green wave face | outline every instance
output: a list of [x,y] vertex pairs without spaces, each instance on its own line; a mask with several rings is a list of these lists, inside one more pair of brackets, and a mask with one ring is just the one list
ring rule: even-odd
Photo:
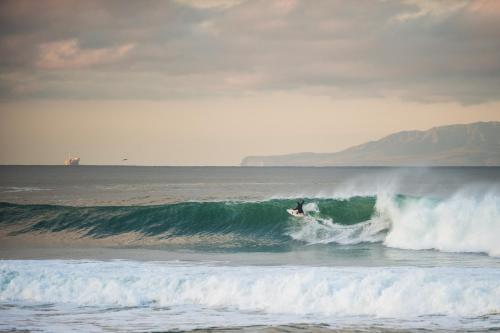
[[[298,218],[291,217],[285,210],[295,206],[295,200],[282,199],[257,202],[186,202],[156,206],[73,207],[69,206],[37,205],[19,205],[0,202],[0,225],[14,227],[11,236],[29,233],[75,231],[83,237],[95,238],[99,239],[129,233],[138,233],[146,237],[154,237],[160,239],[167,239],[196,237],[205,239],[209,247],[211,239],[220,243],[224,236],[228,236],[226,246],[231,246],[230,242],[237,246],[282,245],[292,241],[288,234],[290,226],[300,222]],[[305,211],[308,218],[319,219],[328,219],[339,225],[353,225],[370,219],[374,212],[376,197],[354,197],[345,200],[327,199],[306,199]]]

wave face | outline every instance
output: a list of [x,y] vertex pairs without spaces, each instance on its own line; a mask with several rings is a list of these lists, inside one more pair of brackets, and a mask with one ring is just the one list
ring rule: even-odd
[[305,199],[309,203],[304,206],[305,218],[294,218],[287,214],[286,209],[294,206],[295,200],[279,199],[257,202],[186,202],[156,206],[75,207],[67,206],[0,204],[0,225],[9,230],[9,236],[55,234],[73,232],[83,239],[110,241],[108,245],[113,245],[111,238],[122,235],[133,235],[128,245],[165,245],[187,247],[192,246],[206,248],[240,248],[262,250],[279,247],[287,247],[304,244],[354,244],[366,242],[383,242],[386,246],[407,249],[434,249],[450,252],[481,252],[500,257],[500,243],[497,238],[500,233],[500,196],[495,192],[477,194],[464,191],[446,199],[425,198],[391,195],[363,196],[340,199]]
[[[99,207],[78,207],[43,205],[30,205],[0,204],[0,220],[3,225],[15,228],[9,235],[17,235],[29,233],[66,232],[78,232],[82,237],[93,238],[104,238],[129,233],[133,233],[167,242],[182,239],[184,244],[189,244],[190,239],[194,241],[205,241],[206,245],[215,244],[228,247],[249,246],[271,246],[282,245],[290,241],[289,233],[298,228],[305,222],[290,216],[285,210],[295,205],[294,200],[272,200],[260,202],[187,202],[157,206]],[[373,213],[376,201],[375,197],[354,197],[347,200],[323,199],[315,200],[313,204],[305,205],[304,209],[308,214],[306,220],[310,221],[326,219],[344,225],[353,225],[369,219]]]

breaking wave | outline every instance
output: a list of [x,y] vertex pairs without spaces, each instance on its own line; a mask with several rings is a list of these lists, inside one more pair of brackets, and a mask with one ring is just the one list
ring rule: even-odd
[[398,248],[419,250],[424,249],[434,249],[449,252],[483,252],[493,256],[500,256],[500,244],[498,236],[500,232],[500,195],[493,193],[472,196],[463,191],[448,199],[441,201],[432,200],[424,198],[416,200],[408,200],[402,205],[395,205],[393,201],[388,198],[378,198],[376,208],[379,215],[390,222],[390,229],[384,240],[385,245]]
[[9,303],[30,302],[45,304],[64,303],[82,306],[164,307],[183,305],[198,305],[214,308],[231,308],[240,311],[262,311],[266,313],[313,314],[328,316],[348,316],[361,315],[404,318],[426,315],[481,316],[499,314],[500,307],[499,271],[494,269],[389,267],[362,268],[308,267],[211,266],[182,263],[143,263],[122,261],[108,262],[42,261],[0,261],[0,301]]
[[128,245],[157,245],[214,248],[239,248],[265,250],[269,248],[319,244],[354,244],[366,242],[383,242],[385,246],[407,249],[433,249],[450,252],[480,252],[500,257],[500,243],[497,238],[500,233],[500,196],[495,192],[477,194],[464,191],[445,199],[392,195],[360,196],[340,199],[314,198],[305,200],[309,203],[303,207],[307,215],[303,218],[295,218],[287,214],[286,209],[294,206],[295,201],[290,199],[278,199],[256,202],[186,202],[155,206],[73,207],[69,206],[0,204],[0,226],[9,232],[3,237],[22,237],[28,235],[75,233],[80,239],[108,241],[111,246],[114,238],[126,235],[133,235],[126,240]]

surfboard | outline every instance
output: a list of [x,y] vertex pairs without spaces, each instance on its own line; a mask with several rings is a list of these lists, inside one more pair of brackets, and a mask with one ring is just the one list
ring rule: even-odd
[[287,212],[291,215],[297,217],[303,217],[304,215],[305,214],[299,213],[295,210],[293,209],[287,209]]

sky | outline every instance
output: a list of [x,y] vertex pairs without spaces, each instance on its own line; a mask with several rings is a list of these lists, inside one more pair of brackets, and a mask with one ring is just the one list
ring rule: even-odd
[[0,164],[62,164],[67,155],[80,156],[82,164],[185,165],[238,165],[244,156],[310,152],[333,152],[402,130],[423,130],[442,125],[483,121],[500,121],[500,0],[463,1],[389,0],[324,1],[274,0],[70,1],[10,1],[0,0]]

